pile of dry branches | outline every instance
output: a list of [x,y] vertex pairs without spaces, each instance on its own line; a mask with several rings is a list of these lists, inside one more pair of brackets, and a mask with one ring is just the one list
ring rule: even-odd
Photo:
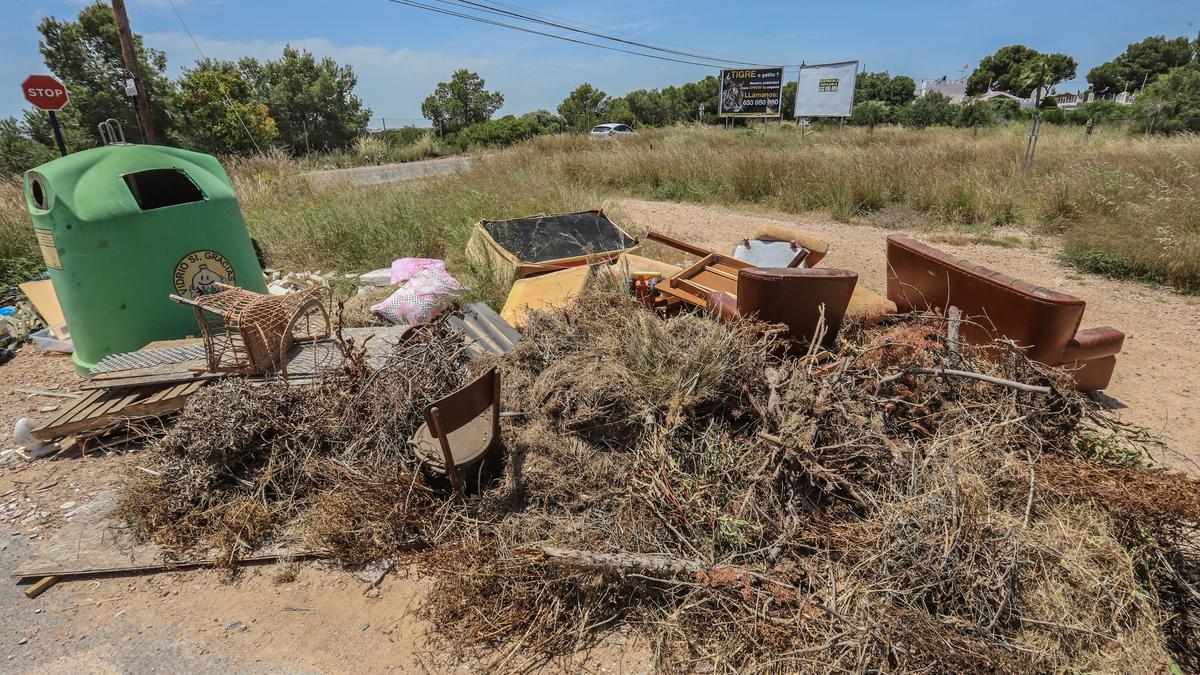
[[424,527],[434,520],[430,515],[446,503],[425,484],[407,441],[422,422],[424,407],[469,381],[471,373],[461,336],[438,326],[423,326],[397,345],[384,367],[373,371],[362,362],[362,346],[343,342],[347,365],[344,373],[309,384],[270,383],[256,385],[234,378],[206,387],[192,397],[170,431],[149,448],[147,461],[131,473],[117,510],[140,536],[179,556],[218,552],[221,559],[234,561],[269,542],[281,539],[306,551],[328,555],[352,564],[392,553],[424,538]]
[[[1009,344],[977,349],[948,340],[946,319],[926,316],[879,328],[849,327],[832,355],[790,356],[779,331],[748,320],[725,326],[698,314],[660,320],[618,295],[591,293],[566,310],[536,316],[516,350],[503,361],[507,408],[526,414],[510,431],[511,470],[503,486],[466,505],[456,548],[440,550],[430,568],[440,580],[425,608],[454,644],[505,644],[506,668],[571,651],[623,623],[640,627],[652,641],[660,663],[681,670],[982,671],[1142,670],[1182,659],[1195,648],[1197,556],[1188,543],[1200,518],[1200,489],[1187,479],[1137,467],[1136,452],[1112,424],[1076,393],[1063,373],[1031,362]],[[1099,456],[1125,458],[1117,465],[1098,463]]]
[[[454,646],[503,646],[493,668],[523,667],[587,646],[617,627],[636,629],[651,641],[660,664],[677,670],[1030,671],[1163,669],[1173,659],[1186,669],[1200,669],[1200,556],[1195,548],[1200,496],[1196,482],[1145,468],[1137,440],[1076,393],[1064,373],[1032,362],[1009,344],[975,348],[951,340],[954,322],[939,316],[915,317],[878,327],[847,326],[832,353],[797,353],[780,328],[745,320],[725,325],[699,313],[661,319],[620,293],[590,289],[568,308],[535,315],[513,353],[467,364],[459,338],[431,325],[397,347],[390,366],[373,372],[353,357],[345,375],[309,386],[218,384],[195,396],[173,430],[153,449],[145,471],[136,471],[120,509],[143,536],[175,551],[215,546],[234,558],[269,539],[292,533],[310,548],[351,564],[424,544],[420,560],[437,581],[423,609]],[[461,501],[427,486],[407,441],[427,405],[493,363],[501,368],[503,384],[508,465],[500,485]]]

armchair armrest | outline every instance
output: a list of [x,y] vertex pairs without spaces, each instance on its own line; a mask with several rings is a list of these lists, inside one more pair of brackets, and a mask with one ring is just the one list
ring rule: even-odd
[[1123,345],[1124,333],[1114,328],[1105,326],[1078,331],[1065,347],[1061,359],[1062,363],[1082,362],[1115,355],[1119,353]]

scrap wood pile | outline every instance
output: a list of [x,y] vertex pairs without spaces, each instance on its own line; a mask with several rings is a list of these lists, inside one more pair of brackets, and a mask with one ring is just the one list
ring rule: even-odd
[[[1142,468],[1138,440],[1085,403],[1062,372],[1032,362],[1006,344],[975,348],[949,341],[944,317],[914,317],[886,326],[844,328],[833,353],[792,353],[780,328],[742,319],[724,325],[696,312],[662,320],[623,295],[592,289],[565,309],[534,313],[513,352],[467,365],[436,325],[396,350],[399,367],[351,374],[306,388],[244,388],[225,382],[198,395],[153,455],[152,474],[136,471],[122,511],[148,538],[178,546],[249,547],[295,524],[308,544],[352,564],[422,542],[422,566],[437,578],[424,610],[455,646],[503,646],[494,667],[520,667],[591,644],[613,628],[631,627],[650,639],[660,664],[682,670],[1162,670],[1171,658],[1185,669],[1199,668],[1200,557],[1194,547],[1200,490],[1188,479]],[[405,440],[419,422],[422,406],[470,378],[464,373],[495,364],[503,370],[504,409],[522,414],[505,425],[508,465],[503,481],[481,495],[455,501],[425,486]]]

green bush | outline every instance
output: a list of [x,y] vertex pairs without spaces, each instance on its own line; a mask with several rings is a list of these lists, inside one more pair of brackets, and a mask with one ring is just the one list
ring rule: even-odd
[[1097,100],[1082,104],[1067,114],[1069,119],[1073,124],[1085,125],[1090,118],[1096,123],[1120,121],[1130,118],[1133,112],[1132,106],[1119,104],[1112,100]]
[[1069,120],[1067,112],[1057,107],[1055,107],[1041,110],[1043,121],[1050,124],[1063,125],[1067,124]]
[[421,139],[430,129],[413,126],[406,126],[396,129],[389,129],[375,134],[385,139],[392,148],[402,148],[411,145]]
[[457,133],[454,142],[461,147],[484,146],[503,147],[512,145],[539,135],[563,132],[566,128],[566,124],[562,117],[544,110],[540,110],[517,117],[510,115],[497,119],[470,125]]
[[1136,109],[1144,127],[1151,131],[1161,133],[1200,132],[1200,60],[1171,70],[1157,81],[1147,87],[1137,99]]
[[951,102],[950,98],[939,92],[931,92],[900,108],[897,117],[900,124],[906,127],[920,129],[932,126],[951,126],[955,124],[959,114],[958,107]]
[[986,102],[972,100],[962,106],[957,120],[958,126],[969,128],[994,126],[997,122],[999,116],[996,111],[995,107]]
[[849,124],[871,128],[881,124],[887,124],[895,121],[896,108],[883,101],[869,100],[855,105],[849,120]]

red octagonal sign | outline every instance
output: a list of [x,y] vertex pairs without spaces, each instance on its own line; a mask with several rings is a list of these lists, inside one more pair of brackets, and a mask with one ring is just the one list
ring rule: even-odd
[[54,77],[49,75],[30,75],[22,84],[23,93],[26,100],[41,110],[54,111],[60,110],[65,107],[69,99],[66,87]]

